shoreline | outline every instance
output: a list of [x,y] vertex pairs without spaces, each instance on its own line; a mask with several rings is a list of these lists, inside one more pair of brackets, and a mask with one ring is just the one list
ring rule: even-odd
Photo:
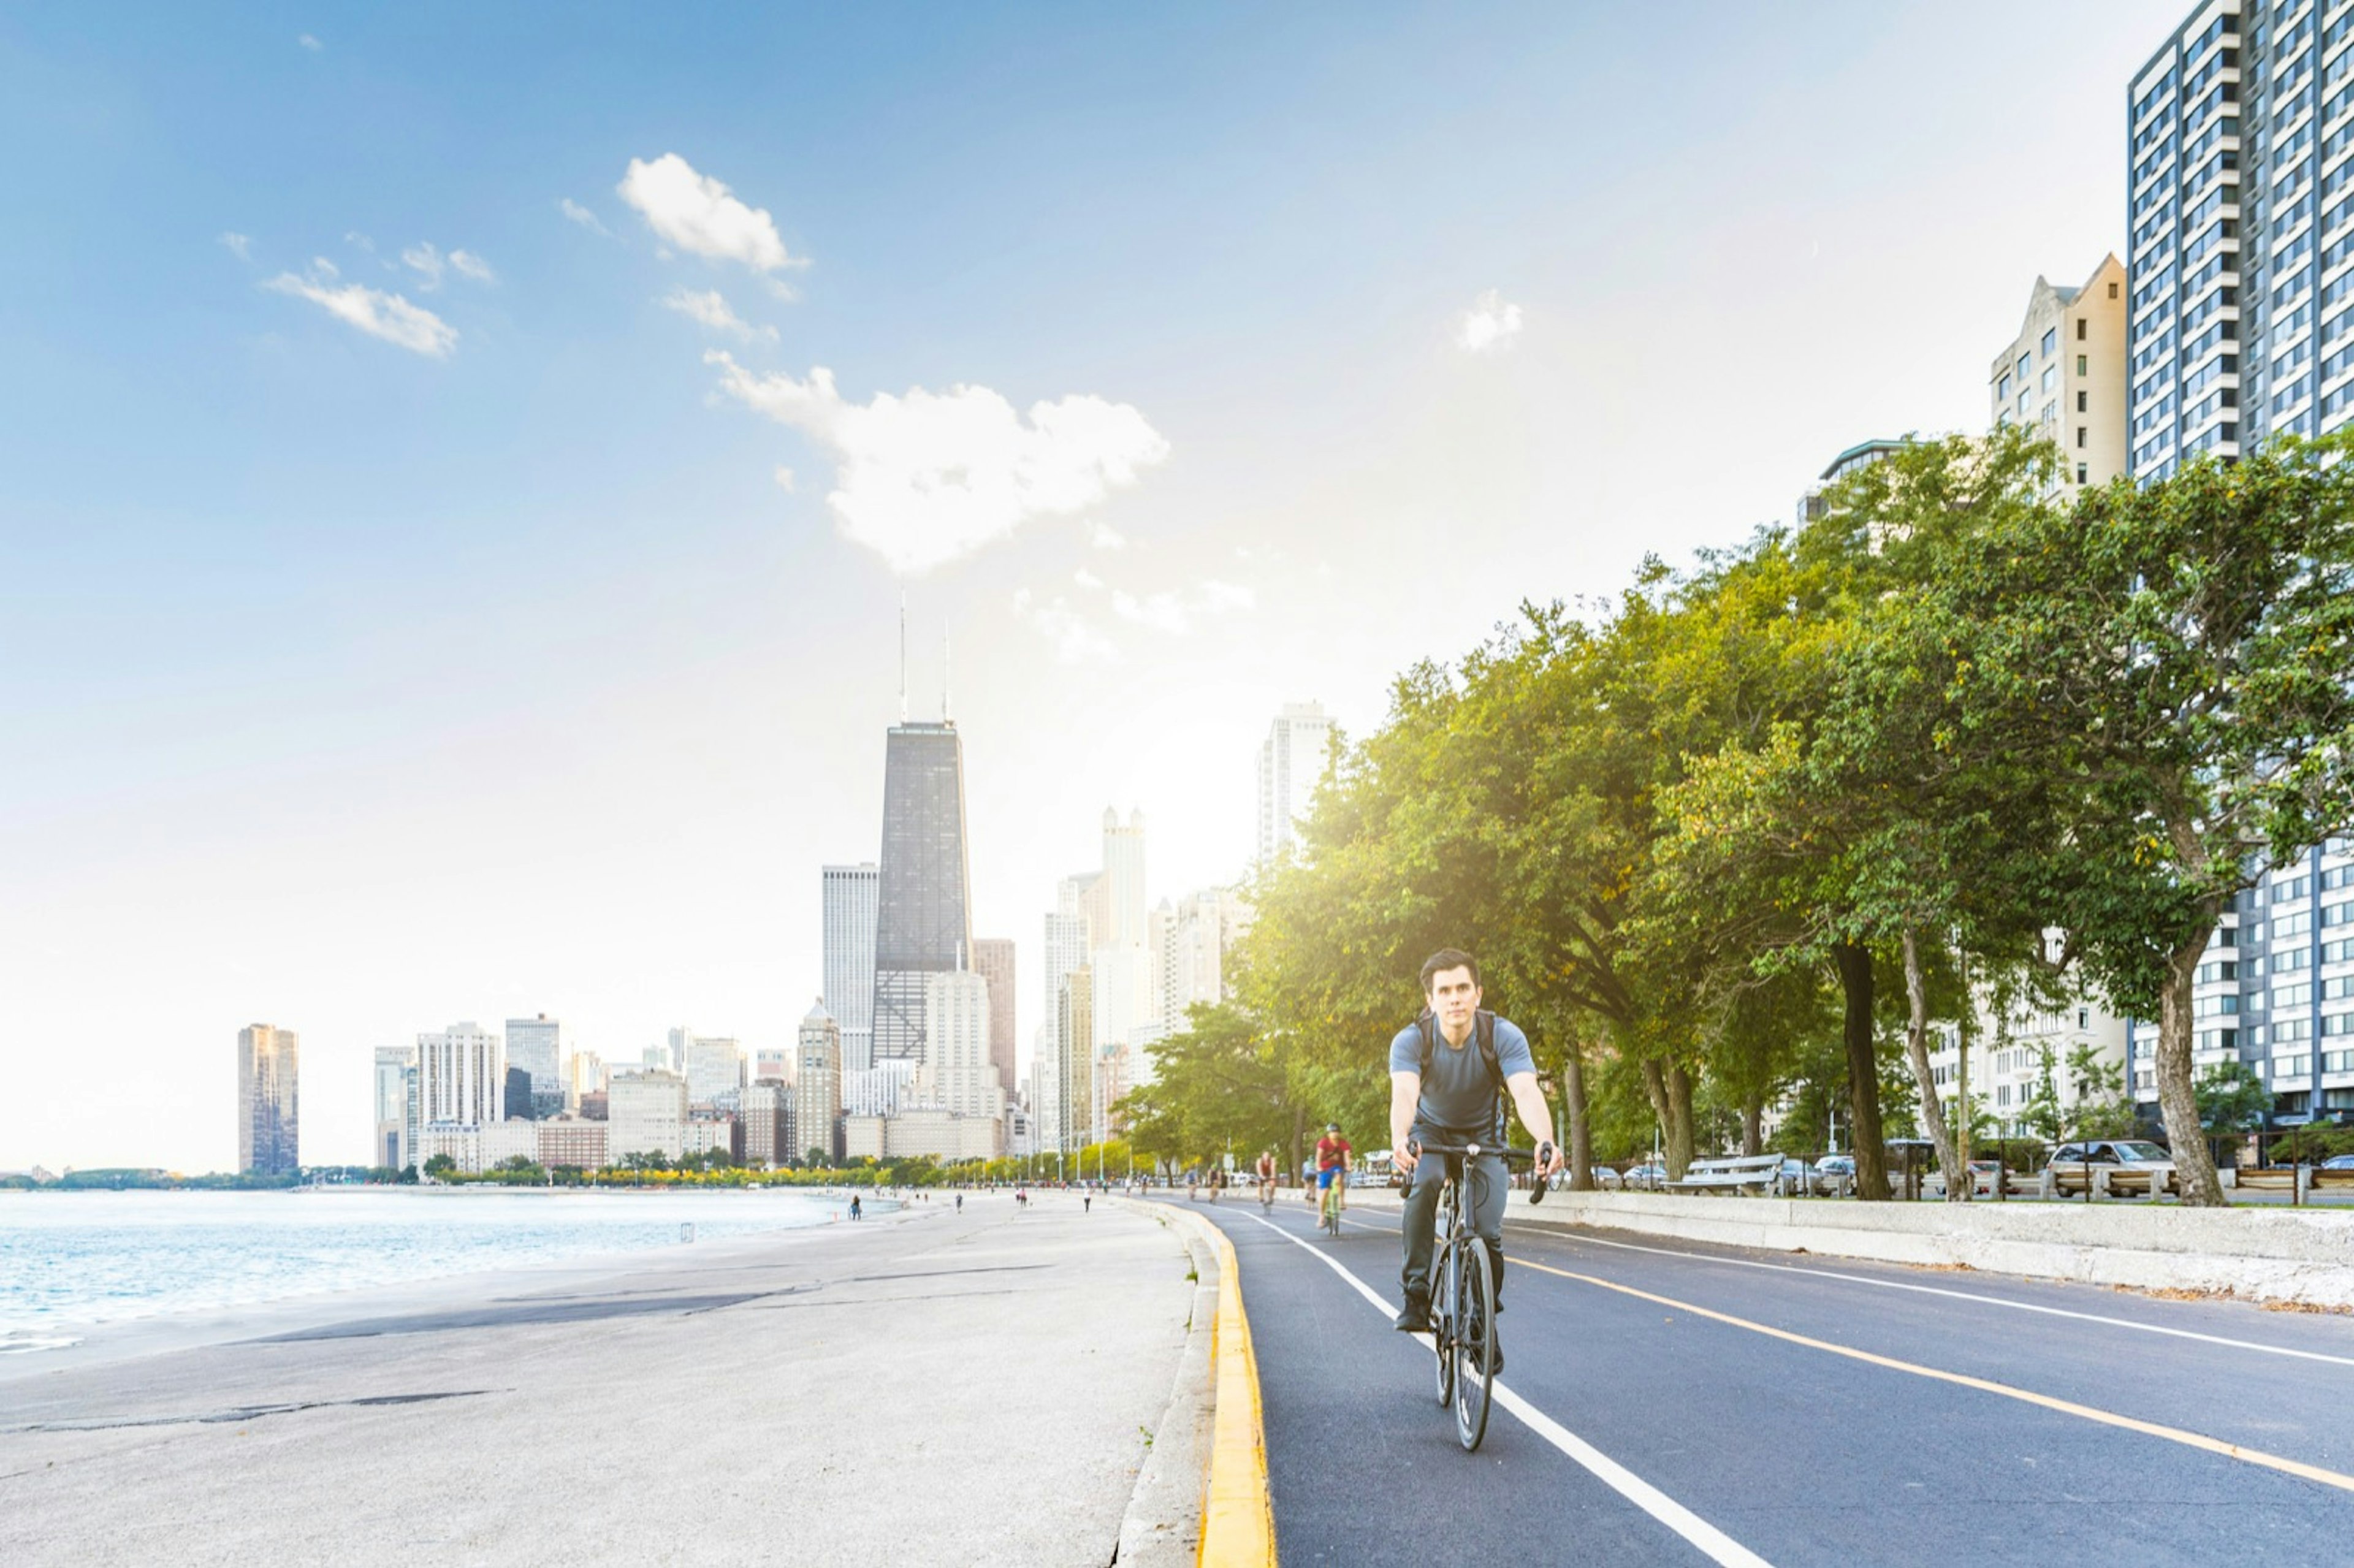
[[[396,1280],[292,1293],[249,1303],[178,1307],[93,1321],[61,1321],[27,1331],[70,1341],[0,1352],[0,1386],[31,1376],[191,1349],[302,1331],[364,1317],[378,1317],[408,1311],[445,1310],[506,1292],[546,1287],[551,1281],[585,1288],[631,1272],[658,1266],[687,1251],[698,1260],[721,1260],[747,1247],[775,1247],[786,1237],[837,1234],[851,1223],[835,1213],[822,1219],[710,1240],[674,1241],[657,1246],[611,1247],[505,1266],[420,1275]],[[891,1224],[925,1216],[895,1199],[873,1203],[860,1226]],[[802,1192],[804,1196],[832,1196],[822,1190]]]

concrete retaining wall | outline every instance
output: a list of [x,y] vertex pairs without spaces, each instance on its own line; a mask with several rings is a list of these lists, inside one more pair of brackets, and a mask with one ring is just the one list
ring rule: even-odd
[[1520,1192],[1511,1197],[1511,1221],[1566,1228],[1593,1226],[1729,1245],[1918,1265],[1957,1265],[1990,1271],[2130,1287],[2227,1293],[2255,1300],[2354,1309],[2354,1213],[2305,1209],[2192,1209],[2141,1203],[1927,1202],[1872,1204],[1836,1201],[1560,1192],[1532,1211]]

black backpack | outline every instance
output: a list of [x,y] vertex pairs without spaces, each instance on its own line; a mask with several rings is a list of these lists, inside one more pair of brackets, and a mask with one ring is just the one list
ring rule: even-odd
[[[1504,1126],[1504,1077],[1495,1042],[1496,1014],[1483,1009],[1476,1011],[1473,1038],[1497,1093],[1496,1126]],[[1434,1012],[1426,1006],[1416,1022],[1421,1038],[1418,1069],[1421,1078],[1427,1080],[1438,1041],[1438,1031]]]

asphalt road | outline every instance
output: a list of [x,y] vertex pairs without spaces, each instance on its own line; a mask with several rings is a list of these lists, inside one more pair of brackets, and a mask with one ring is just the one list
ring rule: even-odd
[[1361,1201],[1334,1241],[1292,1192],[1269,1213],[1247,1196],[1197,1207],[1233,1239],[1261,1374],[1275,1522],[1287,1564],[1503,1561],[1608,1564],[2051,1565],[2094,1558],[2140,1567],[2354,1557],[2354,1320],[1949,1271],[1737,1251],[1618,1233],[1509,1227],[1503,1343],[1509,1358],[1484,1447],[1467,1457],[1435,1397],[1429,1351],[1394,1329],[1399,1256],[1396,1210]]

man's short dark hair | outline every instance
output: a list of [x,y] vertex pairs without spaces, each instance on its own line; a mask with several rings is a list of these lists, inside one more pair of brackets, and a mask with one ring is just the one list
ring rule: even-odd
[[1434,953],[1421,965],[1420,980],[1426,995],[1429,994],[1433,979],[1438,973],[1458,968],[1469,969],[1475,988],[1480,983],[1479,965],[1469,953],[1447,947]]

